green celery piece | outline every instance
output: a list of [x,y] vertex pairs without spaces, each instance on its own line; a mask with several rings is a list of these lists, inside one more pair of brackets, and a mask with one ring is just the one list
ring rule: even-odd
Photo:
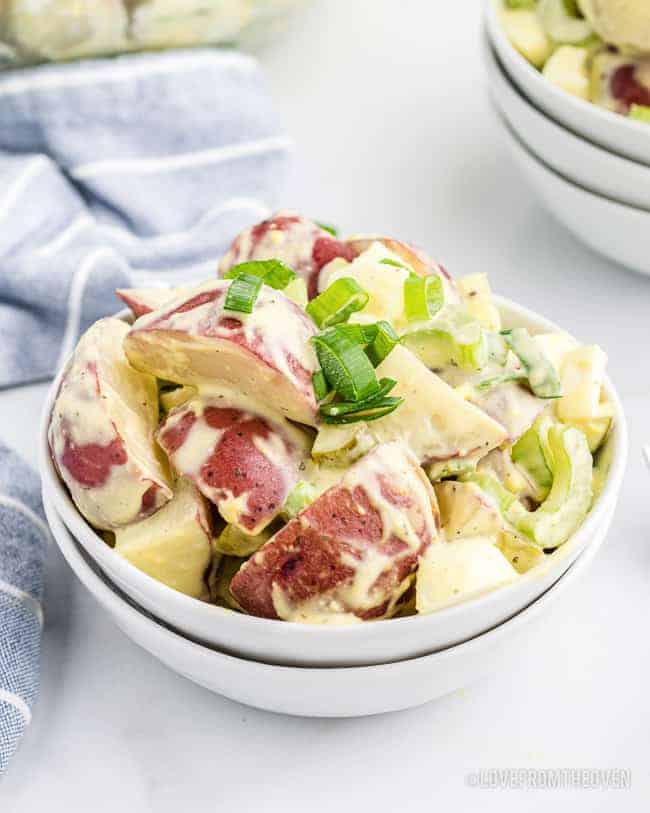
[[481,471],[474,471],[462,475],[458,478],[464,482],[471,482],[477,485],[489,496],[495,501],[503,515],[507,518],[512,507],[517,500],[517,496],[505,488],[499,480],[487,472]]
[[528,512],[521,503],[513,504],[507,513],[507,518],[518,530],[544,549],[556,548],[565,542],[578,528],[590,509],[593,499],[593,462],[586,438],[582,432],[574,428],[555,425],[548,430],[548,443],[553,459],[553,483],[548,497],[536,511]]
[[548,431],[553,423],[552,418],[542,417],[537,420],[519,439],[513,446],[511,452],[512,461],[525,470],[535,486],[540,502],[547,498],[553,484],[553,476],[545,455],[544,448],[547,444]]
[[429,322],[416,324],[402,336],[402,343],[419,357],[422,362],[431,369],[439,368],[452,364],[467,370],[476,371],[481,369],[486,365],[489,355],[487,335],[478,321],[471,316],[463,305],[448,304]]
[[316,499],[317,493],[315,488],[310,482],[302,480],[296,484],[287,497],[282,510],[282,514],[287,520],[291,520]]
[[507,8],[515,10],[522,9],[531,9],[535,8],[536,4],[536,0],[505,0],[505,4]]
[[515,328],[509,331],[503,331],[506,340],[513,352],[518,356],[526,371],[530,387],[534,394],[541,398],[558,398],[562,396],[562,389],[560,377],[556,369],[534,341],[525,328]]

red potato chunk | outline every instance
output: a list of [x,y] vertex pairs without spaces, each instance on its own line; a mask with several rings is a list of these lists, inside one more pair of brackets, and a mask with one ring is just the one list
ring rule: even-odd
[[346,243],[337,239],[313,222],[292,212],[283,210],[275,214],[270,218],[244,230],[237,236],[220,262],[219,271],[221,276],[231,268],[240,263],[252,260],[279,259],[284,262],[306,281],[310,300],[318,294],[318,277],[322,268],[332,260],[338,257],[351,261],[356,255],[354,248]]
[[299,478],[299,466],[308,455],[308,445],[305,435],[285,421],[243,406],[237,396],[222,394],[192,399],[172,412],[160,428],[157,439],[176,471],[192,480],[200,491],[216,505],[225,520],[251,535],[259,534],[279,513],[289,493]]
[[53,460],[78,509],[89,522],[101,529],[115,529],[149,516],[169,500],[172,493],[165,469],[157,454],[154,437],[158,416],[157,384],[153,377],[138,372],[128,365],[121,346],[130,327],[118,319],[102,319],[94,324],[82,337],[64,374],[50,420],[48,439]]
[[124,343],[125,351],[130,363],[137,369],[180,384],[195,385],[204,389],[214,383],[232,385],[244,396],[270,399],[281,414],[301,423],[314,424],[317,406],[312,384],[312,374],[317,368],[317,360],[309,340],[316,332],[316,326],[299,307],[279,291],[263,285],[251,315],[225,310],[223,306],[231,280],[215,280],[198,287],[135,322]]
[[419,558],[439,533],[439,513],[433,488],[413,456],[402,443],[392,442],[381,445],[345,472],[339,484],[329,489],[274,536],[247,561],[232,580],[230,590],[244,611],[257,616],[315,623],[387,617],[394,612],[403,593],[408,589]]

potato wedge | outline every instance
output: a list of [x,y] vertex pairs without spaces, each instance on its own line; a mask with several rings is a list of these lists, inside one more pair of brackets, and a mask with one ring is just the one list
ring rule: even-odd
[[403,444],[395,442],[380,445],[347,471],[339,483],[327,491],[276,534],[245,563],[231,582],[230,591],[245,611],[258,616],[314,623],[327,623],[391,616],[401,596],[408,588],[419,557],[439,533],[439,515],[434,492],[417,461]]
[[270,413],[233,393],[223,392],[193,399],[170,412],[157,434],[159,444],[168,456],[172,466],[180,474],[192,480],[201,492],[216,505],[224,520],[250,536],[258,535],[280,512],[289,493],[300,478],[300,465],[309,455],[306,435],[280,417],[272,417]]
[[115,552],[155,579],[178,591],[196,598],[207,598],[206,572],[212,560],[212,526],[210,514],[205,500],[196,488],[184,477],[177,482],[174,497],[153,516],[123,528],[115,529]]
[[172,492],[164,463],[159,458],[154,440],[158,416],[158,397],[156,380],[151,376],[135,370],[129,364],[121,347],[130,327],[119,319],[107,318],[98,321],[83,335],[64,374],[51,417],[48,436],[52,457],[79,511],[94,526],[108,530],[130,524],[156,511],[171,498]]
[[160,309],[138,319],[126,337],[124,347],[130,363],[137,369],[176,383],[193,385],[204,389],[218,382],[233,385],[244,395],[259,397],[265,393],[283,415],[301,423],[314,424],[317,405],[311,379],[318,362],[309,340],[316,332],[315,325],[298,306],[276,290],[263,285],[251,314],[223,310],[230,280],[215,280],[193,289],[191,294],[177,298]]

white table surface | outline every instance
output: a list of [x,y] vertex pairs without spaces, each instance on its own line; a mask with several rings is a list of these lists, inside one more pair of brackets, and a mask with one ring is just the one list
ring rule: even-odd
[[[350,810],[357,804],[375,810],[519,810],[524,803],[529,810],[647,810],[650,802],[650,635],[650,475],[643,468],[639,445],[650,438],[650,280],[613,266],[581,246],[540,208],[511,164],[488,107],[478,52],[478,22],[470,5],[416,0],[326,0],[305,14],[299,26],[262,55],[278,105],[297,144],[294,169],[285,204],[349,230],[376,230],[408,238],[426,247],[455,274],[488,270],[496,290],[552,317],[585,340],[600,342],[610,355],[610,369],[624,399],[630,427],[631,455],[626,482],[610,537],[588,573],[530,634],[517,668],[415,710],[359,720],[292,719],[247,708],[213,695],[172,673],[125,638],[85,592],[54,549],[50,555],[43,650],[42,689],[31,726],[0,790],[2,813],[90,811],[168,812],[229,810]],[[468,789],[465,775],[484,768],[631,768],[631,791],[528,791]],[[0,394],[0,436],[35,463],[35,428],[44,388],[37,386]]]

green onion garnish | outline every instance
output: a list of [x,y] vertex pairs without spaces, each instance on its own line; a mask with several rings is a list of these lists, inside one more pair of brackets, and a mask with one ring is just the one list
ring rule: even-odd
[[234,279],[244,274],[261,278],[265,284],[282,291],[297,276],[295,272],[279,260],[275,259],[250,261],[239,264],[230,269],[224,276],[225,279]]
[[430,320],[441,308],[444,303],[444,294],[442,280],[438,275],[432,275],[421,277],[411,273],[404,283],[404,301],[406,318],[410,322],[421,322]]
[[312,382],[316,399],[318,401],[323,399],[328,395],[329,390],[325,376],[322,370],[318,370],[312,374]]
[[399,342],[399,338],[397,334],[390,324],[386,321],[382,320],[369,327],[376,327],[376,335],[369,341],[366,351],[373,365],[376,367],[384,360]]
[[245,273],[241,273],[237,277],[233,279],[227,293],[223,309],[244,313],[252,313],[257,298],[261,289],[263,282],[262,278]]
[[410,270],[404,263],[395,260],[391,258],[385,258],[379,261],[382,264],[389,265],[395,267]]
[[358,411],[373,405],[379,400],[383,399],[395,387],[397,383],[394,379],[382,378],[379,382],[379,386],[378,390],[367,398],[354,402],[346,401],[332,402],[321,406],[320,411],[321,415],[330,417],[334,417]]
[[316,225],[322,230],[327,232],[335,237],[338,235],[338,229],[331,225],[321,222],[315,221],[315,225]]
[[368,293],[352,278],[345,277],[335,281],[322,293],[309,302],[305,309],[308,314],[320,328],[326,328],[347,320],[352,313],[362,310],[367,304],[369,297]]
[[376,420],[383,417],[396,409],[402,403],[404,399],[400,397],[387,397],[373,402],[362,409],[357,411],[335,416],[324,414],[321,415],[323,422],[327,424],[348,424],[361,421],[367,422]]
[[352,339],[347,331],[340,329],[347,326],[333,327],[310,339],[315,348],[322,371],[329,385],[346,401],[359,401],[377,392],[379,387],[373,367],[362,345]]

